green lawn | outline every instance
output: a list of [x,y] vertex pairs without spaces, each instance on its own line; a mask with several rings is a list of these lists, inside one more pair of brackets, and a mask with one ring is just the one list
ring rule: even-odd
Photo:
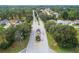
[[25,39],[27,40],[23,40],[21,43],[18,41],[14,42],[12,46],[6,49],[0,49],[0,53],[14,53],[19,52],[23,49],[26,48],[26,47],[28,43],[29,39]]
[[51,35],[51,34],[47,32],[48,42],[49,47],[56,52],[60,52],[60,49],[54,39]]

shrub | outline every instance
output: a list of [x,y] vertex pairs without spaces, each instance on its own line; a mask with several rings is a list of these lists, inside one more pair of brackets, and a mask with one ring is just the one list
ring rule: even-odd
[[63,48],[68,49],[76,48],[78,43],[76,36],[76,31],[73,27],[65,25],[58,25],[60,26],[56,25],[53,30],[52,33],[56,42],[57,42],[59,46]]
[[4,35],[3,33],[4,37],[4,41],[0,44],[0,48],[5,49],[11,46],[15,40],[14,36],[15,34],[15,29],[11,27],[6,30],[5,31],[4,33],[3,31]]

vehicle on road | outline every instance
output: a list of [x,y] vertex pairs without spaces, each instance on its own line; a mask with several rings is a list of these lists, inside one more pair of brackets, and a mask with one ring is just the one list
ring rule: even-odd
[[41,41],[40,34],[41,33],[39,28],[38,30],[37,28],[36,35],[36,41]]

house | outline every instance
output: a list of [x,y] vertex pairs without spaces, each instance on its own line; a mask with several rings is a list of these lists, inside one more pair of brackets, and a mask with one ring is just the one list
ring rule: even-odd
[[59,13],[55,12],[52,14],[56,16],[57,19],[59,17]]
[[16,20],[16,25],[22,24],[23,23],[19,20]]
[[8,23],[3,27],[6,29],[10,27],[11,25],[12,24]]
[[15,26],[21,24],[23,23],[19,20],[10,20],[11,25]]
[[75,24],[79,24],[79,20],[75,20],[74,23]]
[[1,25],[6,25],[10,22],[6,19],[2,20],[0,22]]
[[56,24],[57,23],[58,24],[62,24],[66,23],[62,20],[57,20]]
[[60,20],[57,20],[57,24],[69,25],[73,22],[70,21]]
[[2,20],[0,21],[0,25],[4,25],[4,27],[6,30],[9,26],[10,27],[11,24],[10,23],[7,19]]

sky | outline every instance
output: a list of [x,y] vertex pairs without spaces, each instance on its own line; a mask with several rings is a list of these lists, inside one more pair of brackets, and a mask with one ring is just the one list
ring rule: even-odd
[[0,5],[79,5],[79,0],[0,0]]

